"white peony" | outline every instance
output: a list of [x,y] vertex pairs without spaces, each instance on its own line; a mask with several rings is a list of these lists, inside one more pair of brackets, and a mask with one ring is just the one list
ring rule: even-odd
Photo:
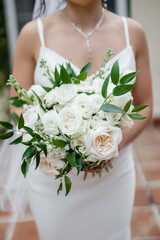
[[84,93],[80,94],[78,94],[75,98],[72,104],[72,106],[76,108],[79,113],[81,113],[82,117],[85,118],[90,118],[92,115],[94,111],[94,108],[93,103],[91,97],[87,95]]
[[41,109],[39,105],[31,107],[23,114],[24,121],[24,125],[29,127],[33,129],[35,129],[35,123],[36,123],[38,119],[38,114],[40,117],[41,118],[42,117],[44,113],[42,109]]
[[53,105],[57,103],[55,93],[54,94],[55,90],[54,88],[53,90],[52,90],[46,94],[45,98],[44,99],[45,105],[49,108],[53,106]]
[[65,104],[71,100],[76,96],[77,90],[75,85],[73,84],[64,84],[59,87],[56,87],[54,90],[54,94],[57,102],[63,105],[64,104]]
[[59,117],[57,113],[55,112],[57,111],[51,110],[45,113],[44,114],[41,119],[42,122],[44,127],[44,132],[48,135],[54,135],[54,136],[59,134],[58,125]]
[[83,121],[81,115],[75,108],[70,107],[66,107],[62,109],[59,114],[59,127],[63,133],[69,135],[73,135],[84,131],[85,125],[84,126]]
[[121,142],[122,138],[122,132],[120,128],[115,127],[106,124],[106,126],[99,127],[97,130],[90,130],[86,136],[85,138],[85,142],[87,153],[89,156],[90,154],[90,159],[104,160],[108,160],[112,158],[113,157],[117,157],[118,155],[118,144]]

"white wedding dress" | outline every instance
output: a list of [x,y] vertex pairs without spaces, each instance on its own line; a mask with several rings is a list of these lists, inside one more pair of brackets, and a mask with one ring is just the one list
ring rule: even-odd
[[[29,190],[29,195],[31,207],[39,233],[40,239],[43,240],[104,240],[131,240],[130,224],[135,192],[135,171],[132,148],[132,144],[130,144],[121,151],[119,157],[112,159],[113,168],[108,173],[104,170],[102,170],[102,177],[96,176],[94,178],[90,172],[85,181],[83,179],[84,173],[81,172],[78,177],[74,171],[69,174],[72,181],[72,190],[66,198],[63,191],[59,196],[57,196],[57,189],[59,184],[59,180],[54,180],[54,176],[47,176],[39,169],[35,171],[33,167],[28,174]],[[45,46],[45,41],[43,33],[43,28],[42,19],[37,20],[41,46],[39,56],[35,70],[34,79],[35,84],[41,84],[46,86],[50,86],[49,81],[44,82],[43,72],[39,65],[42,58],[46,60],[50,68],[53,70],[56,64],[61,64],[67,61],[64,57]],[[115,60],[119,59],[120,68],[122,72],[129,69],[135,71],[136,69],[135,59],[132,47],[129,41],[129,36],[127,22],[125,18],[123,18],[124,26],[124,32],[126,40],[126,46],[123,50],[107,63],[107,68],[112,66]],[[72,64],[73,69],[77,72],[79,72],[79,68]]]

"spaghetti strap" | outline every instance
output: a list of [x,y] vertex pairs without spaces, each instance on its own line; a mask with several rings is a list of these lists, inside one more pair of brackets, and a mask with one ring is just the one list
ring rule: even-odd
[[128,46],[130,45],[129,34],[128,26],[127,21],[125,17],[122,17],[122,18],[124,25],[124,30],[127,47]]
[[43,23],[41,18],[39,18],[37,19],[38,29],[40,41],[42,46],[45,46],[44,34],[43,27]]

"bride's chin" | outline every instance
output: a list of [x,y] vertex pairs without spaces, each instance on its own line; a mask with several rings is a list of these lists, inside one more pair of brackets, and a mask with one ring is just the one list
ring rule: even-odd
[[69,3],[71,3],[76,4],[80,6],[84,7],[95,2],[97,2],[97,0],[65,0]]

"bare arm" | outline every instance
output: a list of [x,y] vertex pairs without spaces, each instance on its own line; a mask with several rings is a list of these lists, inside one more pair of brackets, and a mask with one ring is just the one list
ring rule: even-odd
[[146,104],[150,106],[139,113],[148,117],[144,120],[138,120],[134,121],[134,125],[131,129],[127,128],[126,127],[123,131],[123,141],[120,143],[119,148],[120,150],[135,139],[144,129],[150,121],[152,117],[152,90],[151,77],[149,60],[149,56],[147,42],[145,35],[145,34],[142,28],[138,23],[131,19],[129,19],[128,23],[129,25],[131,42],[133,42],[132,46],[135,50],[136,66],[137,70],[141,70],[137,77],[136,81],[137,83],[132,92],[132,93],[134,100],[133,105],[139,105]]
[[[17,43],[14,56],[13,67],[13,73],[12,73],[19,83],[22,88],[28,89],[34,83],[33,81],[35,65],[35,53],[39,44],[37,44],[37,40],[39,43],[37,30],[37,26],[35,21],[32,21],[24,26],[20,33]],[[19,115],[22,110],[22,108],[17,109],[17,108],[12,106],[10,111],[14,111]],[[17,94],[14,89],[15,88],[11,87],[11,97],[16,96],[17,96]]]

